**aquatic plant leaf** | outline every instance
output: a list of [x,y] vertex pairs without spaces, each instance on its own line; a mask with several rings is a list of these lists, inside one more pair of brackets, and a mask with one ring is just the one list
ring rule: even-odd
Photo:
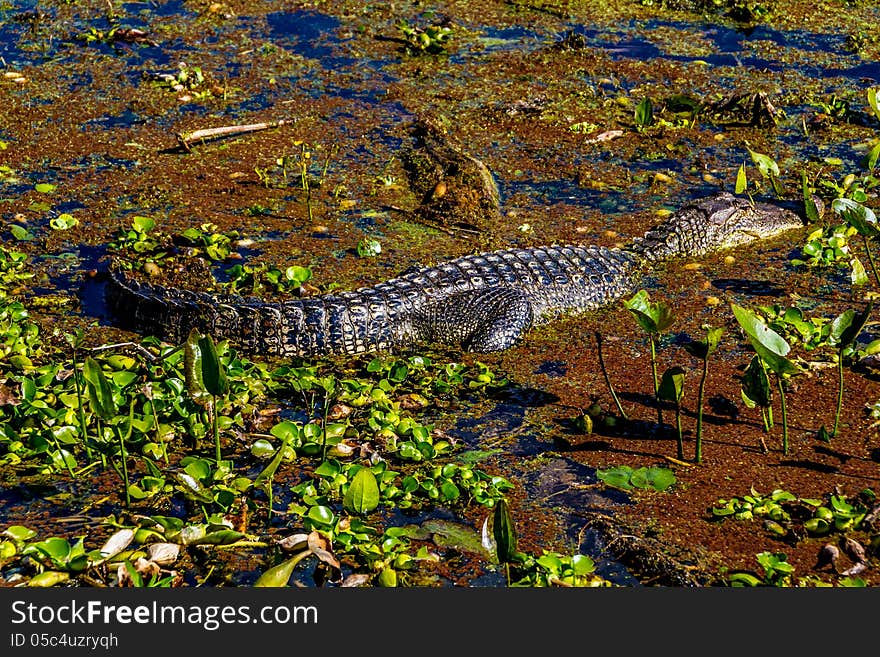
[[228,382],[225,371],[220,361],[215,344],[210,335],[202,336],[198,339],[198,347],[201,353],[202,381],[207,392],[215,396],[220,396],[225,394],[228,389]]
[[880,140],[878,140],[870,149],[865,158],[864,165],[870,172],[875,168],[880,157]]
[[862,312],[857,314],[852,308],[845,311],[832,320],[830,333],[828,339],[828,343],[833,346],[837,346],[841,350],[851,345],[855,340],[866,324],[872,311],[873,303],[869,302],[866,308]]
[[741,379],[741,388],[744,401],[751,402],[753,407],[755,405],[764,408],[770,407],[772,399],[772,392],[769,379],[762,361],[759,356],[754,356],[747,367]]
[[84,362],[83,373],[87,386],[88,397],[93,411],[106,422],[115,417],[118,411],[109,382],[105,376],[101,367],[92,357],[87,357]]
[[838,214],[861,235],[871,238],[877,237],[880,233],[877,218],[874,212],[869,208],[854,200],[847,198],[836,198],[832,203],[832,210]]
[[639,127],[647,127],[653,125],[654,121],[653,102],[647,97],[640,101],[635,110],[635,124]]
[[853,257],[850,261],[851,272],[850,275],[851,284],[854,286],[860,286],[868,284],[868,277],[864,266],[858,257]]
[[421,525],[422,529],[430,532],[433,540],[436,545],[488,556],[480,535],[476,530],[469,526],[456,522],[440,520],[428,520]]
[[624,302],[625,307],[632,313],[640,327],[648,333],[656,334],[665,331],[673,323],[674,319],[671,307],[665,304],[651,302],[647,290],[641,289],[630,299]]
[[676,478],[672,470],[668,468],[654,467],[649,467],[646,471],[646,480],[653,489],[659,492],[664,491],[676,482]]
[[380,493],[377,481],[373,472],[368,467],[361,467],[355,474],[343,499],[343,506],[348,512],[363,514],[369,513],[378,507],[380,499]]
[[675,366],[664,371],[658,389],[658,395],[660,399],[678,404],[683,396],[683,391],[684,381],[686,373],[684,369],[678,366]]
[[632,474],[632,469],[627,466],[620,466],[596,471],[597,478],[604,482],[607,485],[624,490],[632,490],[632,485],[630,481]]
[[768,327],[766,323],[750,311],[736,304],[731,304],[735,317],[742,328],[753,348],[770,369],[780,376],[797,374],[803,372],[799,366],[784,356],[790,352],[790,346],[784,338]]
[[880,121],[880,98],[878,98],[878,88],[874,87],[870,87],[867,91],[867,97],[868,103],[876,118]]
[[184,344],[184,368],[185,384],[187,392],[193,400],[199,403],[204,403],[209,394],[204,382],[202,362],[203,355],[199,345],[200,334],[197,329],[193,328]]
[[746,191],[748,183],[746,173],[746,168],[745,163],[742,163],[739,168],[737,174],[735,185],[735,194],[739,195]]
[[295,567],[301,559],[300,554],[265,571],[256,581],[253,586],[256,587],[286,587]]
[[766,155],[757,152],[747,147],[752,160],[759,172],[765,177],[770,177],[772,176],[779,177],[780,173],[780,170],[777,163],[773,159]]
[[27,584],[30,587],[35,587],[46,588],[67,582],[70,578],[70,574],[66,572],[54,571],[44,571],[30,579]]
[[517,537],[514,520],[507,501],[503,498],[496,503],[492,518],[492,531],[497,558],[500,563],[511,562],[517,553]]
[[801,175],[802,197],[804,204],[806,217],[811,222],[818,222],[821,218],[821,213],[818,207],[808,184],[807,172],[802,170]]

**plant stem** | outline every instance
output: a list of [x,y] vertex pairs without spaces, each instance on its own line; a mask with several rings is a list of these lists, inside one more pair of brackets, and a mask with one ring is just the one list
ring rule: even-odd
[[124,440],[121,431],[116,431],[118,437],[122,467],[123,478],[125,494],[125,503],[127,509],[130,505],[129,482],[127,463],[127,455],[124,444]]
[[78,371],[79,367],[77,361],[75,351],[73,357],[73,376],[78,405],[77,412],[78,421],[80,425],[80,429],[83,437],[83,442],[88,459],[92,460],[92,455],[88,440],[87,426],[84,409],[81,384],[79,380]]
[[676,403],[675,411],[677,434],[677,459],[684,459],[684,454],[682,430],[681,419],[681,408],[679,403]]
[[838,353],[838,391],[836,411],[834,423],[831,435],[833,437],[837,435],[842,405],[844,390],[843,354],[841,349]]
[[662,406],[659,396],[659,385],[657,369],[656,354],[656,346],[654,334],[650,334],[649,339],[651,350],[651,363],[654,393],[655,402],[657,406],[658,424],[662,427],[663,423]]
[[782,443],[783,447],[783,454],[787,455],[789,450],[788,439],[787,414],[783,383],[781,376],[777,375],[777,381],[780,397],[783,431],[783,439]]
[[699,464],[702,460],[702,438],[703,416],[703,409],[705,386],[708,373],[708,352],[706,356],[703,360],[703,369],[698,391],[698,400],[697,417],[695,447],[695,462]]
[[868,238],[865,234],[863,237],[864,247],[867,254],[872,271],[877,282],[878,286],[880,286],[880,276],[878,273],[873,255],[869,247]]
[[215,456],[218,466],[222,459],[219,437],[219,430],[217,418],[217,407],[216,403],[217,399],[216,395],[212,395],[211,414],[214,441],[215,445]]
[[595,334],[597,342],[597,350],[600,367],[607,386],[621,416],[625,420],[629,419],[623,408],[619,399],[612,385],[609,375],[605,366],[602,348],[602,338],[600,332],[596,330]]

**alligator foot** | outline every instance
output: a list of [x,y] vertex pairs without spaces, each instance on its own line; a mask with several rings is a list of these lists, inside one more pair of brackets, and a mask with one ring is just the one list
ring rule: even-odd
[[448,344],[457,344],[467,351],[484,353],[503,350],[513,346],[533,324],[533,313],[531,304],[525,291],[510,287],[493,287],[454,294],[420,314],[415,323],[419,331],[426,340]]

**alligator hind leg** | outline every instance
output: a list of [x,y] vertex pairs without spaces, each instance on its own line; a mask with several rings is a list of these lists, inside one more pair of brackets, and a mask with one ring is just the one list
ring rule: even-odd
[[533,324],[533,311],[527,296],[522,290],[508,287],[494,287],[457,293],[440,300],[416,320],[424,339],[450,344],[459,344],[468,351],[479,352],[499,351],[511,347]]

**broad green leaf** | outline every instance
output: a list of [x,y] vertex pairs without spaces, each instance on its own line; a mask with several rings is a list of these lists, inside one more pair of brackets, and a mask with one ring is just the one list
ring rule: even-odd
[[846,310],[832,321],[828,339],[828,343],[833,346],[837,346],[841,351],[853,343],[866,324],[870,316],[873,304],[869,303],[863,312],[856,314],[855,310],[851,309]]
[[10,224],[10,231],[15,239],[22,241],[30,241],[36,238],[34,235],[22,226],[15,224]]
[[93,411],[106,422],[117,416],[118,409],[114,400],[111,387],[100,365],[91,357],[87,357],[84,362],[83,373],[87,386],[88,397]]
[[661,493],[676,482],[676,478],[672,470],[668,468],[654,467],[647,468],[647,480],[653,489]]
[[37,535],[36,531],[21,525],[13,525],[4,530],[3,535],[7,536],[18,542],[26,541]]
[[684,381],[686,372],[683,368],[676,366],[664,371],[658,389],[658,395],[660,399],[678,404],[680,402],[683,394]]
[[572,569],[575,576],[583,576],[595,572],[595,563],[590,557],[582,554],[576,554],[572,556]]
[[35,190],[40,193],[44,193],[48,194],[53,192],[56,188],[56,185],[48,183],[39,183],[34,186]]
[[753,162],[763,176],[768,178],[771,177],[779,177],[780,171],[776,162],[768,156],[757,152],[747,147]]
[[343,499],[343,507],[350,512],[354,513],[365,514],[369,513],[378,507],[380,499],[380,493],[377,481],[373,472],[368,467],[361,467],[355,474]]
[[135,216],[132,220],[132,226],[138,233],[149,233],[155,226],[155,221],[151,218],[143,216]]
[[664,331],[671,326],[674,320],[671,307],[665,304],[651,302],[647,290],[641,289],[630,299],[624,302],[626,308],[631,312],[642,329],[649,333],[656,334]]
[[214,341],[210,335],[199,337],[198,343],[198,347],[201,353],[202,381],[207,392],[215,396],[220,396],[225,394],[228,389],[228,382],[225,371],[219,359]]
[[608,469],[596,471],[596,476],[607,485],[629,491],[632,487],[630,480],[632,473],[632,469],[623,465],[622,467],[613,467]]
[[330,508],[326,506],[321,506],[319,505],[310,507],[307,514],[307,517],[314,522],[326,525],[332,525],[335,519],[335,516]]
[[739,168],[737,174],[735,185],[735,194],[739,195],[746,191],[748,183],[747,179],[745,163],[742,163]]
[[741,380],[742,392],[744,399],[750,400],[753,404],[763,408],[767,408],[771,405],[772,395],[770,384],[764,365],[759,356],[754,356],[747,367]]
[[801,373],[801,368],[785,357],[790,352],[790,347],[784,338],[771,329],[756,315],[750,311],[735,304],[731,304],[736,318],[756,352],[772,371],[780,376],[791,375]]
[[848,198],[836,198],[832,203],[832,210],[838,214],[861,235],[868,237],[877,237],[880,233],[878,226],[877,217],[873,211],[858,202]]
[[850,261],[851,272],[850,273],[850,278],[852,286],[860,286],[868,284],[868,276],[864,266],[858,257],[853,257]]

